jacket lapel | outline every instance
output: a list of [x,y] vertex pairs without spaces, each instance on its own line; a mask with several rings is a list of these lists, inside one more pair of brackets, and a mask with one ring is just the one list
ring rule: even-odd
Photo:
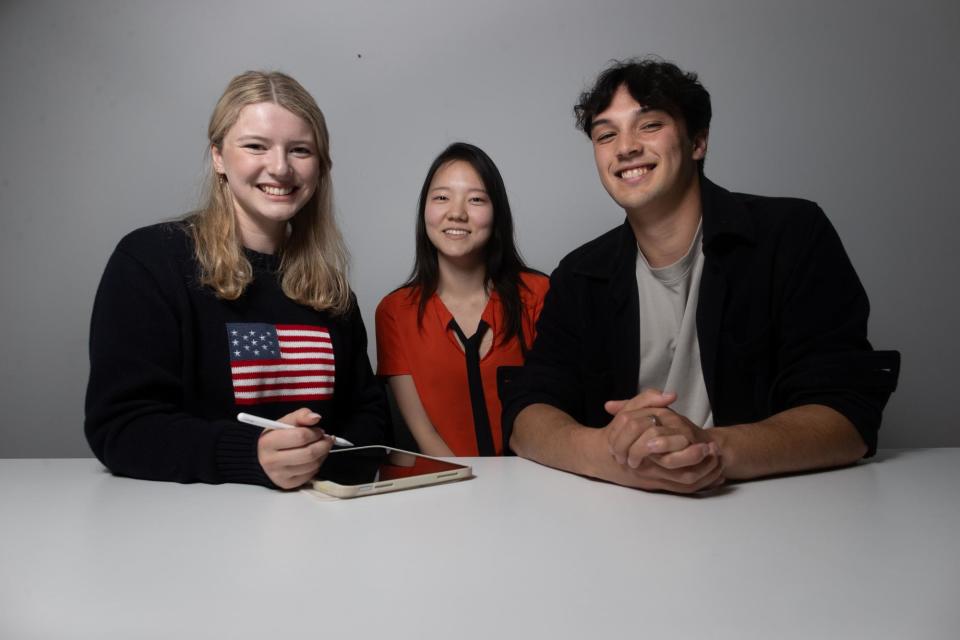
[[614,304],[613,329],[616,332],[611,342],[617,345],[613,375],[615,390],[614,398],[628,398],[636,396],[639,372],[639,298],[637,289],[636,272],[637,247],[635,237],[629,223],[625,221],[622,227],[619,242],[613,263],[610,284],[610,296]]
[[637,249],[633,232],[626,219],[621,226],[608,232],[591,250],[582,256],[575,268],[576,272],[593,283],[587,286],[596,294],[588,295],[583,300],[593,308],[584,310],[584,317],[593,324],[586,329],[597,334],[593,344],[603,352],[597,354],[596,363],[602,363],[603,371],[596,371],[604,376],[607,399],[629,398],[636,394],[639,369],[639,311],[635,272]]
[[696,320],[701,362],[709,400],[713,407],[717,406],[715,396],[717,362],[724,305],[727,293],[729,273],[732,263],[729,257],[739,244],[736,240],[745,240],[749,243],[755,242],[755,229],[742,204],[729,192],[701,176],[701,188],[704,264],[700,287]]

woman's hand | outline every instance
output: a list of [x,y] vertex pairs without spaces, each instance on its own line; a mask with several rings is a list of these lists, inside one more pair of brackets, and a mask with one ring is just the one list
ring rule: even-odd
[[279,419],[280,422],[300,427],[295,429],[277,429],[265,430],[261,435],[258,442],[258,460],[270,480],[280,488],[291,489],[299,487],[314,476],[330,451],[333,444],[333,438],[326,435],[323,429],[315,426],[321,417],[307,408],[301,408]]

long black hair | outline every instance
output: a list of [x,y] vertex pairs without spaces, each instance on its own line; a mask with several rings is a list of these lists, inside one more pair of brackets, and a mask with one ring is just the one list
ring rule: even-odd
[[492,159],[480,148],[465,142],[455,142],[438,155],[429,168],[420,193],[416,224],[415,262],[410,277],[400,288],[411,287],[411,295],[418,295],[418,324],[422,324],[427,303],[438,287],[439,277],[438,251],[428,237],[424,215],[431,183],[438,170],[448,163],[462,161],[469,163],[477,173],[484,185],[493,210],[492,232],[484,250],[486,280],[498,294],[503,310],[503,335],[501,344],[507,344],[515,335],[519,339],[522,353],[528,351],[522,329],[522,304],[520,299],[521,273],[532,271],[524,263],[515,244],[512,215],[502,177]]

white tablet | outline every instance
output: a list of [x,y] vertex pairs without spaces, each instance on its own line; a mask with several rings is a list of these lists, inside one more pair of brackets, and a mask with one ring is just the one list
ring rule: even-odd
[[424,455],[380,445],[367,446],[332,450],[322,466],[317,478],[312,481],[313,489],[338,498],[351,498],[461,480],[473,477],[471,467]]

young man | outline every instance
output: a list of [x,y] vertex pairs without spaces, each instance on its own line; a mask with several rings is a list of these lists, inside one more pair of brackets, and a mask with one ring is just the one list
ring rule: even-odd
[[579,127],[591,138],[600,181],[626,213],[626,223],[566,255],[554,273],[538,326],[538,336],[521,374],[505,388],[503,426],[512,429],[511,446],[517,454],[553,467],[637,488],[689,493],[738,479],[848,464],[875,452],[882,408],[895,387],[899,368],[899,353],[873,351],[866,337],[868,299],[836,233],[820,209],[809,201],[729,193],[702,176],[711,112],[709,95],[694,75],[661,60],[619,62],[603,72],[575,109]]

